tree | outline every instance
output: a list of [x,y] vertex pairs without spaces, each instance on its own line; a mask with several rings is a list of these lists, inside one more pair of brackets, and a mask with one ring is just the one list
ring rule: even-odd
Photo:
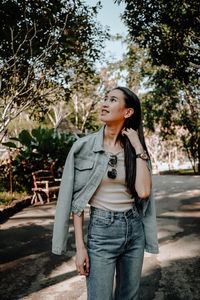
[[65,98],[69,95],[68,90],[68,86],[71,76],[74,72],[78,74],[93,72],[94,61],[100,57],[103,42],[107,34],[96,21],[95,17],[100,5],[89,7],[82,1],[76,1],[72,0],[64,1],[60,0],[52,1],[38,0],[34,1],[22,0],[17,1],[11,0],[3,0],[0,5],[0,24],[1,28],[0,37],[1,41],[0,48],[0,110],[1,114],[0,125],[0,133],[2,133],[2,138],[7,126],[11,120],[15,118],[24,110],[31,106],[32,108],[37,107],[44,113],[49,103],[52,93],[59,93],[60,89],[65,89],[66,93]]
[[[139,44],[141,47],[149,50],[150,58],[153,65],[167,65],[172,71],[174,76],[182,81],[184,80],[187,84],[189,74],[198,74],[200,53],[200,47],[199,28],[200,24],[199,13],[199,1],[195,0],[173,0],[169,1],[165,0],[124,0],[126,6],[123,18],[128,27],[129,33],[133,41]],[[123,1],[114,1],[118,3]]]
[[152,90],[145,95],[144,100],[142,104],[144,109],[145,123],[147,127],[154,131],[157,123],[160,129],[160,135],[165,139],[169,139],[174,136],[175,140],[178,135],[180,139],[179,143],[184,146],[186,153],[192,164],[194,171],[197,165],[199,169],[200,147],[200,108],[198,100],[198,82],[194,80],[189,84],[185,85],[178,80],[171,77],[169,70],[160,69],[153,74],[150,82],[148,84],[152,86]]
[[145,111],[146,124],[153,130],[156,122],[161,125],[161,135],[166,138],[176,133],[177,128],[183,128],[185,133],[180,136],[189,158],[193,160],[194,164],[198,163],[198,170],[200,173],[200,104],[198,96],[199,90],[199,66],[200,51],[199,26],[200,22],[199,15],[199,2],[195,0],[173,1],[158,0],[154,1],[150,0],[140,0],[126,1],[126,8],[123,17],[128,27],[129,33],[133,41],[146,51],[146,56],[153,69],[143,74],[148,80],[148,86],[150,90],[146,95],[143,106]]
[[75,72],[71,77],[68,85],[71,92],[68,103],[65,106],[64,102],[56,101],[57,95],[54,96],[54,104],[49,106],[49,111],[47,114],[54,127],[57,127],[62,120],[66,118],[73,123],[78,133],[85,133],[96,130],[101,124],[98,120],[98,116],[100,109],[100,101],[108,90],[118,85],[119,81],[126,81],[127,86],[132,89],[137,93],[141,87],[141,82],[143,77],[141,69],[147,70],[147,66],[150,67],[150,64],[146,62],[144,51],[135,44],[133,44],[126,39],[119,36],[111,37],[114,39],[121,39],[123,43],[126,43],[128,49],[121,60],[117,61],[110,57],[109,59],[101,69],[94,74],[82,74],[78,76]]
[[105,95],[107,91],[115,86],[117,86],[118,80],[122,78],[121,70],[123,70],[124,66],[120,60],[120,62],[106,61],[106,67],[102,67],[99,71],[87,75],[83,73],[79,77],[75,74],[71,77],[72,81],[68,88],[72,91],[71,93],[69,102],[67,103],[68,111],[68,119],[74,124],[75,128],[79,130],[79,132],[84,134],[93,131],[97,130],[101,124],[99,120],[98,114],[100,113],[100,106],[101,100]]

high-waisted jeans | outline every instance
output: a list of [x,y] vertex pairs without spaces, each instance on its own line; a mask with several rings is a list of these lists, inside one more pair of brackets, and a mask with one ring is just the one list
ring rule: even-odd
[[[97,208],[91,207],[91,214],[90,223],[88,229],[88,236],[87,247],[90,263],[90,269],[89,274],[86,278],[87,284],[87,300],[109,300],[113,299],[118,300],[134,300],[138,299],[138,294],[142,268],[144,253],[144,247],[145,241],[143,228],[141,219],[134,205],[133,208],[125,212],[115,212],[103,210]],[[116,279],[115,290],[113,290],[114,275],[116,271]]]

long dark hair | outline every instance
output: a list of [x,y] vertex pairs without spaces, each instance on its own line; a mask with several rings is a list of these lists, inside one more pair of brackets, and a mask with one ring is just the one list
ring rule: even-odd
[[[134,109],[134,112],[132,116],[126,119],[123,125],[123,128],[131,128],[137,131],[140,141],[144,149],[147,153],[147,154],[149,158],[149,155],[145,142],[142,123],[141,108],[140,102],[138,98],[135,93],[134,93],[129,89],[125,87],[117,87],[112,90],[115,90],[117,89],[123,92],[124,96],[125,103],[125,107]],[[128,188],[131,194],[135,199],[136,201],[136,205],[141,205],[140,200],[135,189],[136,167],[136,154],[135,150],[126,136],[122,136],[121,131],[120,132],[118,138],[120,142],[124,149],[125,157],[125,172],[126,176],[125,180]]]

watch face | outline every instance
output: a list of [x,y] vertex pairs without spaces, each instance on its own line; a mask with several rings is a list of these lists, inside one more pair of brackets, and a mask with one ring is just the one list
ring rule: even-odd
[[141,157],[142,159],[147,160],[148,158],[147,154],[148,153],[145,152],[141,153]]

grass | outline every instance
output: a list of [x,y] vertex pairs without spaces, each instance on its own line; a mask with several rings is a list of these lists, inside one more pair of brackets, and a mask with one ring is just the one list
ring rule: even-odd
[[159,174],[162,175],[195,175],[193,169],[178,169],[176,170],[170,170],[160,171]]
[[13,200],[18,200],[22,198],[22,197],[26,195],[24,194],[15,193],[11,194],[10,192],[0,192],[0,205],[2,205],[6,206],[11,204]]

